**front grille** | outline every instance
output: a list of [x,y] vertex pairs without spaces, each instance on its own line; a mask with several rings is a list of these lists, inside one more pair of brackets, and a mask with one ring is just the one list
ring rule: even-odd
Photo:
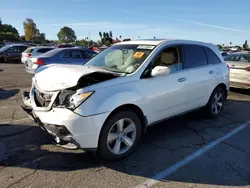
[[50,103],[53,96],[53,94],[49,94],[40,92],[39,90],[34,87],[34,96],[35,102],[37,107],[48,107]]

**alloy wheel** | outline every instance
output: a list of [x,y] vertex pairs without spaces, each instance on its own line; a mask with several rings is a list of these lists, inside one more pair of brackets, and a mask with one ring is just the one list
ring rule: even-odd
[[212,106],[212,110],[215,115],[219,114],[222,109],[224,100],[223,98],[223,94],[220,92],[219,92],[215,94],[213,99]]
[[120,155],[126,152],[131,148],[135,141],[136,137],[136,126],[134,122],[131,119],[127,118],[122,118],[113,124],[113,125],[109,131],[107,141],[108,148],[110,151],[111,152],[116,155]]

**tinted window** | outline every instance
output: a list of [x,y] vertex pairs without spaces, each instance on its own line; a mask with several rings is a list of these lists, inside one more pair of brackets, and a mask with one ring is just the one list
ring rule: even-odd
[[17,53],[19,51],[18,47],[12,47],[8,49],[7,52],[10,53]]
[[226,57],[225,56],[225,61],[233,61],[238,62],[236,61],[241,62],[250,62],[250,54],[246,54],[234,53],[236,54],[231,54]]
[[206,47],[204,47],[205,52],[206,52],[208,63],[209,64],[217,64],[221,62],[219,58],[217,56],[212,50]]
[[183,45],[183,51],[184,65],[184,69],[192,68],[202,66],[207,65],[207,58],[204,50],[203,47],[196,45]]
[[49,48],[40,48],[42,49],[38,49],[37,52],[40,53],[45,53],[53,49]]
[[63,58],[79,59],[82,59],[82,55],[80,51],[76,50],[78,51],[70,51],[66,52]]
[[19,46],[19,52],[24,52],[27,48],[27,46]]
[[82,59],[82,55],[80,51],[76,50],[78,51],[71,51],[71,58],[74,59]]
[[86,59],[90,59],[96,55],[95,53],[88,51],[84,51],[83,54],[83,58]]

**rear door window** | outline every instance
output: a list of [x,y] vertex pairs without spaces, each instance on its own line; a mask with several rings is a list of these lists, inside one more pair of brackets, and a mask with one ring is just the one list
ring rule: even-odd
[[186,69],[198,67],[204,66],[208,64],[208,63],[205,51],[202,46],[196,45],[183,45],[182,47],[183,53],[184,65],[184,69]]
[[204,49],[206,53],[208,61],[208,64],[217,64],[221,62],[217,55],[210,49],[206,47],[204,47]]
[[96,55],[95,53],[88,51],[84,51],[83,54],[83,58],[86,59],[90,59]]
[[24,51],[26,53],[31,53],[33,50],[33,48],[29,48]]
[[78,59],[83,59],[81,52],[78,50],[74,50],[76,51],[70,51],[66,52],[63,58]]

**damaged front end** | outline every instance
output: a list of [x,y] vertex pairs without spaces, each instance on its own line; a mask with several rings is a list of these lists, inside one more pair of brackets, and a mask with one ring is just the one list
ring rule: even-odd
[[[33,77],[33,83],[30,92],[23,92],[23,104],[22,108],[28,115],[31,118],[44,130],[54,137],[54,139],[57,145],[70,149],[80,148],[80,145],[75,141],[74,137],[65,124],[57,123],[57,121],[51,121],[54,123],[46,123],[49,122],[43,119],[44,116],[40,116],[41,113],[46,114],[53,112],[52,109],[66,109],[71,111],[71,114],[75,114],[74,111],[77,108],[86,100],[92,95],[93,95],[95,91],[88,91],[83,89],[87,87],[102,82],[119,77],[121,75],[104,72],[93,72],[86,75],[81,76],[78,80],[76,85],[72,87],[55,91],[45,91],[39,87],[39,82]],[[60,119],[57,120],[60,122]],[[50,84],[48,81],[48,85]]]

